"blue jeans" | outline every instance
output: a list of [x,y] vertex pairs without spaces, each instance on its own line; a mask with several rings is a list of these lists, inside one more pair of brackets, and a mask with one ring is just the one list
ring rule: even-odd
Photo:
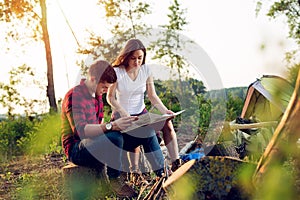
[[69,155],[70,161],[78,165],[94,168],[103,169],[105,163],[107,165],[107,175],[111,178],[115,178],[120,176],[121,162],[121,154],[124,142],[123,135],[116,131],[112,131],[107,133],[91,139],[83,139],[79,142],[74,145]]
[[[103,169],[104,164],[108,165],[107,166],[107,174],[109,178],[115,178],[120,176],[120,172],[122,168],[122,157],[125,151],[130,151],[139,145],[143,145],[147,158],[156,174],[160,176],[163,171],[164,162],[164,158],[155,134],[154,130],[147,129],[141,128],[136,131],[128,133],[121,133],[117,131],[111,131],[97,137],[87,139],[83,139],[79,142],[74,145],[69,154],[69,158],[71,162],[78,165],[90,167],[99,169]],[[135,135],[139,137],[135,137]]]
[[124,140],[124,147],[123,147],[125,151],[132,151],[137,147],[141,145],[143,146],[145,156],[151,165],[152,168],[156,175],[161,176],[164,170],[164,157],[162,152],[155,132],[153,128],[147,127],[141,127],[133,131],[123,134]]

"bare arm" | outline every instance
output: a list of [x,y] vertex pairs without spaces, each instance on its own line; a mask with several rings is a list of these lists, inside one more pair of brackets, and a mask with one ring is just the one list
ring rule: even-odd
[[117,83],[115,83],[108,89],[107,96],[107,101],[110,105],[113,108],[111,109],[120,113],[121,117],[126,117],[130,116],[129,113],[126,112],[124,108],[120,105],[116,98],[116,91]]
[[86,124],[86,126],[84,128],[85,136],[88,137],[93,137],[98,136],[103,134],[107,131],[105,127],[105,124],[103,123],[101,124]]
[[149,76],[149,79],[148,77],[146,85],[147,89],[147,93],[148,97],[152,104],[154,106],[163,114],[172,114],[173,112],[166,107],[162,102],[161,100],[157,95],[154,84],[153,77],[154,76]]

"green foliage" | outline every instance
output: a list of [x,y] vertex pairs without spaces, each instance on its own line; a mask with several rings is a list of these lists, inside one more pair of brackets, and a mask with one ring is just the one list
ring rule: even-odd
[[[222,112],[226,114],[225,120],[227,121],[231,121],[233,120],[240,115],[243,107],[245,96],[246,98],[247,87],[237,87],[233,88],[228,88],[224,89],[224,92],[225,96],[221,95],[220,94],[220,90],[214,90],[207,92],[206,97],[211,99],[213,108],[212,112],[219,111],[218,113],[221,115]],[[216,118],[221,119],[222,119],[222,116]],[[220,111],[221,109],[222,111],[221,113]]]
[[226,111],[226,121],[231,121],[235,119],[239,116],[240,116],[243,106],[244,102],[244,98],[241,98],[237,96],[233,96],[232,93],[228,93],[227,98],[226,106],[227,110]]
[[24,153],[24,150],[20,144],[20,141],[24,138],[28,137],[35,130],[34,123],[27,118],[21,117],[16,117],[15,119],[11,120],[5,120],[0,122],[0,150],[1,154],[0,156],[0,160],[6,160],[11,158],[14,156],[20,155]]
[[[196,107],[195,105],[196,111],[195,119],[197,122],[197,129],[196,133],[199,134],[204,137],[207,132],[211,120],[211,116],[212,106],[211,101],[205,97],[206,92],[206,88],[203,84],[203,82],[196,79],[190,78],[188,78],[187,81],[182,83],[183,87],[184,89],[185,87],[185,91],[190,91],[195,98]],[[188,85],[185,84],[187,83]]]
[[61,133],[60,129],[61,127],[61,123],[60,114],[58,113],[51,113],[53,114],[48,114],[42,117],[42,119],[36,123],[35,132],[31,134],[30,135],[30,136],[20,141],[20,146],[21,144],[25,150],[26,148],[26,153],[30,155],[50,154],[54,153],[55,154],[61,154],[62,152],[61,139]]
[[188,77],[187,82],[192,89],[193,89],[194,95],[206,94],[204,93],[206,93],[206,88],[203,83],[203,82],[196,79],[190,78],[189,79]]
[[195,199],[195,191],[197,191],[197,182],[194,180],[193,175],[194,174],[185,174],[185,175],[181,177],[179,181],[175,182],[173,188],[175,188],[173,192],[175,197],[170,199]]
[[[108,28],[111,34],[113,39],[105,40],[102,36],[95,33],[91,33],[88,43],[88,48],[80,48],[78,51],[79,53],[87,55],[92,55],[95,60],[100,57],[110,62],[114,61],[124,44],[128,39],[135,38],[139,35],[146,35],[150,26],[145,23],[145,21],[143,18],[147,15],[151,13],[150,6],[147,2],[140,0],[120,1],[122,0],[99,0],[98,4],[105,14],[105,19],[106,19]],[[88,66],[81,65],[82,71],[86,72]]]
[[[180,127],[182,133],[187,133],[192,132],[200,135],[204,138],[208,130],[210,123],[214,123],[220,120],[224,120],[226,113],[226,120],[233,120],[240,115],[243,105],[247,89],[246,87],[224,89],[227,94],[227,98],[220,95],[220,91],[211,91],[207,92],[203,82],[189,77],[186,81],[181,81],[182,95],[181,95],[179,87],[180,84],[178,80],[168,80],[166,81],[156,80],[155,85],[156,91],[161,100],[167,107],[175,112],[183,109],[187,110],[179,117],[175,117],[174,122],[175,128]],[[146,99],[146,105],[148,109],[151,109],[151,103]],[[215,119],[211,119],[213,115]]]
[[269,11],[267,15],[273,18],[275,18],[281,15],[283,15],[286,17],[288,26],[289,26],[289,36],[290,38],[294,38],[299,45],[300,43],[300,14],[299,9],[300,5],[298,0],[279,0],[281,1],[277,1],[271,6]]
[[[206,134],[210,122],[211,112],[211,105],[210,100],[206,99],[203,95],[206,93],[206,89],[202,81],[191,78],[184,81],[174,80],[160,81],[162,80],[156,80],[155,83],[156,92],[166,107],[171,110],[175,112],[179,111],[183,109],[186,111],[179,116],[173,119],[175,129],[178,129],[180,125],[180,131],[182,134],[191,133],[199,134],[203,136]],[[152,108],[151,102],[146,98],[145,102],[148,110]],[[179,84],[181,84],[182,91],[180,91]]]
[[[157,94],[160,98],[165,106],[171,110],[172,110],[175,112],[180,111],[181,109],[180,104],[179,106],[179,101],[175,94],[174,93],[169,87],[165,86],[163,81],[158,81],[154,83],[157,93]],[[148,99],[146,103],[150,107],[151,102]]]
[[13,119],[7,120],[0,122],[0,148],[1,154],[0,160],[6,160],[11,158],[14,156],[22,155],[26,154],[30,155],[51,154],[61,154],[62,152],[61,142],[60,135],[60,118],[59,114],[48,114],[39,119],[35,119],[31,120],[27,118],[23,117],[17,117]]
[[[275,18],[279,18],[280,16],[284,16],[286,20],[287,24],[289,28],[289,37],[295,39],[295,40],[299,45],[300,43],[300,14],[299,10],[300,4],[298,0],[277,0],[272,3],[269,8],[267,14],[268,17],[275,19]],[[263,6],[263,1],[258,0],[260,1],[257,1],[257,6],[256,11],[258,14],[261,10]]]
[[[298,77],[298,73],[300,69],[300,63],[296,61],[297,55],[297,51],[294,51],[286,53],[286,58],[288,65],[288,73],[287,80],[291,83],[293,87],[295,87],[297,78]],[[299,51],[298,53],[300,53]]]
[[292,164],[291,162],[289,165],[284,166],[280,163],[273,163],[268,170],[268,171],[264,177],[264,179],[260,185],[256,185],[258,189],[255,194],[255,199],[275,200],[288,199],[297,199],[300,197],[298,196],[297,196],[294,184],[295,182],[295,177],[296,177],[294,173],[292,173],[296,171],[290,171],[289,166],[293,165]]
[[[294,40],[298,45],[296,49],[286,53],[286,59],[288,66],[288,79],[294,86],[298,74],[299,68],[299,56],[300,50],[299,52],[300,38],[300,4],[299,0],[277,0],[273,2],[272,3],[268,9],[267,16],[273,19],[277,19],[281,17],[286,21],[289,28],[289,32],[288,37]],[[256,11],[258,14],[261,10],[263,6],[264,1],[258,0],[257,3],[257,7]]]
[[55,97],[53,77],[52,60],[51,53],[48,30],[47,29],[47,14],[46,0],[22,0],[18,1],[0,1],[0,21],[3,28],[3,37],[6,42],[4,51],[6,51],[6,54],[12,54],[14,53],[17,57],[21,57],[26,54],[30,54],[28,46],[40,45],[40,41],[43,41],[45,45],[45,49],[47,65],[47,90],[45,87],[44,89],[47,95],[51,109],[57,111],[57,107]]
[[186,20],[185,13],[186,13],[186,9],[181,9],[180,5],[178,1],[179,0],[173,0],[172,4],[169,7],[170,14],[168,14],[169,22],[170,23],[161,27],[163,27],[169,30],[174,30],[181,31],[185,29],[183,27],[188,24]]
[[47,166],[49,169],[41,173],[34,171],[30,173],[25,173],[20,175],[15,184],[17,189],[13,193],[13,199],[58,199],[68,199],[69,197],[68,191],[65,189],[63,180],[64,180],[61,173],[60,168],[55,169],[51,166]]
[[[176,108],[185,109],[185,111],[181,116],[180,132],[184,134],[191,133],[197,134],[206,132],[210,119],[210,103],[201,96],[205,93],[205,89],[203,82],[192,78],[188,78],[189,66],[190,66],[186,58],[182,55],[179,52],[185,49],[185,45],[192,42],[188,40],[181,40],[179,32],[184,30],[184,28],[188,23],[185,16],[186,12],[186,9],[182,8],[178,0],[173,0],[168,8],[169,12],[167,16],[169,20],[167,24],[161,26],[163,29],[161,33],[162,36],[150,44],[148,48],[154,53],[153,60],[159,60],[159,62],[176,71],[174,75],[174,80],[167,80],[164,85],[169,89],[163,90],[160,97],[167,107],[176,111]],[[164,100],[168,97],[169,101]],[[174,120],[178,120],[177,116]],[[177,126],[179,122],[174,124]],[[161,87],[156,90],[162,89]]]
[[168,8],[169,10],[168,18],[169,18],[168,24],[160,26],[164,29],[161,33],[162,37],[153,42],[149,46],[149,50],[154,52],[153,60],[159,60],[160,64],[164,64],[168,67],[175,70],[178,73],[174,77],[179,78],[179,87],[182,95],[183,89],[181,83],[182,76],[183,78],[185,73],[187,73],[189,65],[187,60],[184,56],[179,53],[182,50],[184,50],[187,43],[191,43],[191,41],[181,41],[179,32],[184,30],[184,26],[188,24],[185,17],[186,9],[182,9],[180,5],[177,0],[173,0]]
[[[158,96],[166,107],[171,110],[175,112],[180,111],[182,108],[180,104],[179,100],[173,90],[165,84],[167,82],[158,80],[154,83],[156,91],[156,92]],[[145,104],[148,111],[156,113],[154,112],[161,114],[159,111],[154,108],[149,99],[145,96]],[[173,124],[175,128],[175,130],[178,126],[181,120],[180,121],[180,117],[177,117],[173,119]]]
[[299,64],[295,64],[295,65],[289,68],[289,72],[288,77],[289,82],[295,87],[296,82],[298,75],[298,73],[300,69],[300,62]]
[[199,134],[204,138],[208,130],[209,125],[211,120],[211,116],[212,106],[210,100],[204,99],[206,98],[202,95],[198,95],[197,97],[198,107],[197,111],[198,117],[198,129],[197,134]]
[[7,84],[0,82],[0,104],[2,104],[3,108],[7,108],[7,113],[9,117],[19,114],[20,110],[23,110],[27,117],[37,113],[36,108],[41,108],[45,101],[45,100],[35,98],[31,98],[25,95],[22,91],[26,86],[30,86],[34,85],[38,87],[41,91],[45,91],[45,87],[40,81],[36,79],[35,74],[31,67],[24,64],[24,65],[20,66],[9,71],[9,84]]

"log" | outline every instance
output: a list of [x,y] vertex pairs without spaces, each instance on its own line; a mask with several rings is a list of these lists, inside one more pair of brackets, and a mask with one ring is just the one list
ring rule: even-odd
[[[173,173],[163,184],[163,187],[169,199],[240,199],[246,199],[252,196],[247,192],[252,190],[248,187],[252,188],[251,181],[246,181],[251,184],[245,185],[244,180],[240,179],[239,174],[244,167],[246,167],[253,172],[254,172],[256,165],[251,163],[246,162],[236,158],[220,156],[206,156],[197,161],[193,160],[187,162]],[[251,180],[251,177],[248,178]]]
[[240,129],[249,129],[256,128],[271,127],[275,127],[279,124],[278,123],[277,121],[271,121],[267,122],[262,122],[247,124],[230,124],[230,128],[231,130]]
[[107,181],[106,176],[104,172],[104,168],[100,168],[98,169],[81,166],[76,165],[72,163],[70,163],[63,167],[62,171],[64,182],[64,186],[70,196],[70,198],[76,200],[96,198],[102,198],[110,194],[110,190]]
[[72,163],[68,163],[67,165],[62,168],[63,175],[66,176],[77,176],[77,175],[82,178],[84,178],[86,176],[90,176],[94,177],[101,176],[101,175],[103,168],[102,169],[98,169],[86,167],[77,165]]

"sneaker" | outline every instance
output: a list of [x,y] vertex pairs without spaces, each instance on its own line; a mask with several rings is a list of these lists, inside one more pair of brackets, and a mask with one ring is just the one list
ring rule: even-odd
[[150,183],[152,179],[151,174],[150,172],[146,172],[142,173],[142,174],[145,180],[149,183]]
[[183,165],[183,161],[179,158],[180,159],[176,159],[173,163],[172,161],[171,171],[173,172],[177,170],[177,169]]
[[146,180],[141,172],[137,171],[134,171],[130,173],[130,182],[131,182],[136,186],[140,186],[144,184],[148,185],[149,184],[147,180]]
[[128,185],[125,181],[120,178],[122,177],[117,177],[119,178],[110,179],[110,184],[112,189],[116,194],[117,196],[122,198],[126,197],[130,198],[135,197],[139,196],[138,195],[133,188]]
[[121,172],[120,179],[123,181],[128,182],[129,180],[130,173],[128,172]]

